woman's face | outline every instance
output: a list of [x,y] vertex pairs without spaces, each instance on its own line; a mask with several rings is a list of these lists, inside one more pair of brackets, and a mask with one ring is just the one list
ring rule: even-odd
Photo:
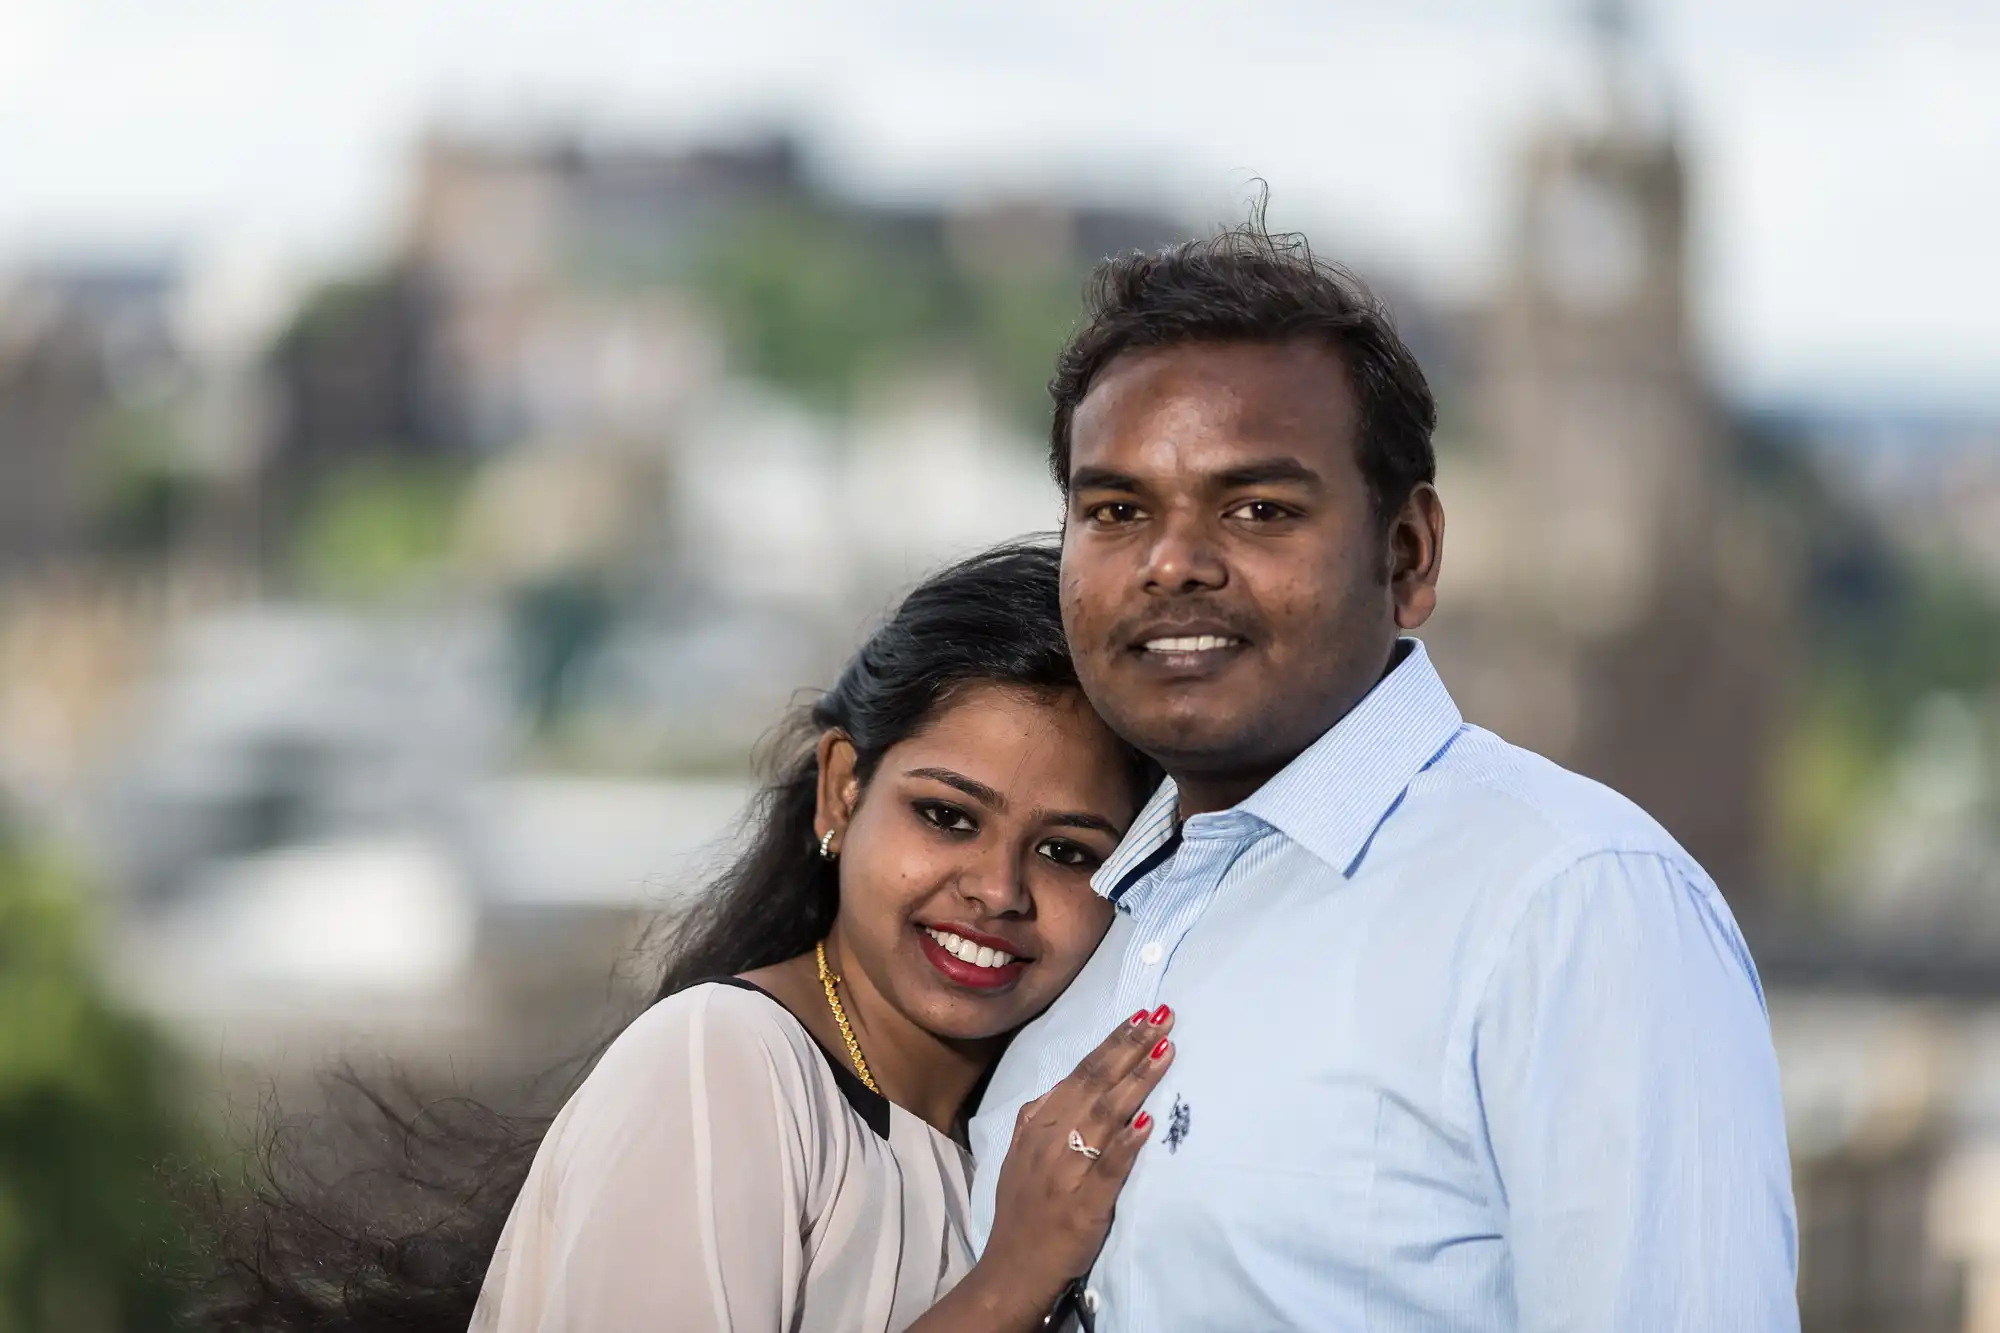
[[1090,889],[1090,877],[1114,849],[1137,810],[1121,752],[1108,729],[1075,690],[1047,696],[998,686],[975,686],[958,693],[921,731],[885,752],[864,793],[853,780],[853,749],[842,739],[823,738],[820,829],[833,829],[840,858],[839,938],[850,976],[857,965],[899,1012],[928,1031],[958,1040],[991,1037],[1020,1026],[1046,1007],[1074,978],[1107,928],[1114,909]]

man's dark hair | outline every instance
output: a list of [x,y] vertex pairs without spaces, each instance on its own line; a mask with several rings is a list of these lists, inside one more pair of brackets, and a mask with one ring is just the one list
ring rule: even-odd
[[1105,260],[1094,269],[1085,287],[1087,321],[1062,350],[1049,389],[1054,402],[1050,462],[1057,482],[1067,493],[1074,414],[1098,375],[1121,354],[1134,350],[1197,343],[1321,341],[1336,352],[1345,368],[1359,407],[1359,462],[1377,518],[1386,524],[1419,483],[1435,480],[1435,402],[1420,365],[1396,332],[1386,307],[1348,269],[1314,256],[1303,235],[1268,233],[1259,206],[1245,225],[1152,253],[1135,252]]

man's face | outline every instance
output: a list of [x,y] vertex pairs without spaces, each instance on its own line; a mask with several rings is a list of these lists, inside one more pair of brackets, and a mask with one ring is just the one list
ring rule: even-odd
[[1430,611],[1441,522],[1434,491],[1425,485],[1386,531],[1374,515],[1357,454],[1358,407],[1337,353],[1314,341],[1277,344],[1193,344],[1125,353],[1103,371],[1075,412],[1063,554],[1063,614],[1086,695],[1116,732],[1161,762],[1188,790],[1191,779],[1242,797],[1317,739],[1380,679],[1400,628],[1420,624]]

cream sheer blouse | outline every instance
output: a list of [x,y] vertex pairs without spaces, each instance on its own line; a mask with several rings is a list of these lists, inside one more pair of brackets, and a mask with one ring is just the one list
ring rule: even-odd
[[966,1230],[971,1158],[956,1142],[868,1088],[816,1042],[781,1004],[752,984],[733,979],[696,985],[655,1005],[620,1036],[552,1124],[505,1228],[473,1318],[472,1333],[790,1333],[887,1333],[905,1328],[955,1284],[972,1263]]

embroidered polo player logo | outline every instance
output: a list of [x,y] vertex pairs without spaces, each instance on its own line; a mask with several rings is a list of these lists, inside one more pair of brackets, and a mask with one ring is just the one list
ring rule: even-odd
[[1166,1140],[1170,1153],[1177,1153],[1178,1149],[1188,1136],[1191,1122],[1191,1109],[1177,1094],[1169,1115],[1168,1131]]

